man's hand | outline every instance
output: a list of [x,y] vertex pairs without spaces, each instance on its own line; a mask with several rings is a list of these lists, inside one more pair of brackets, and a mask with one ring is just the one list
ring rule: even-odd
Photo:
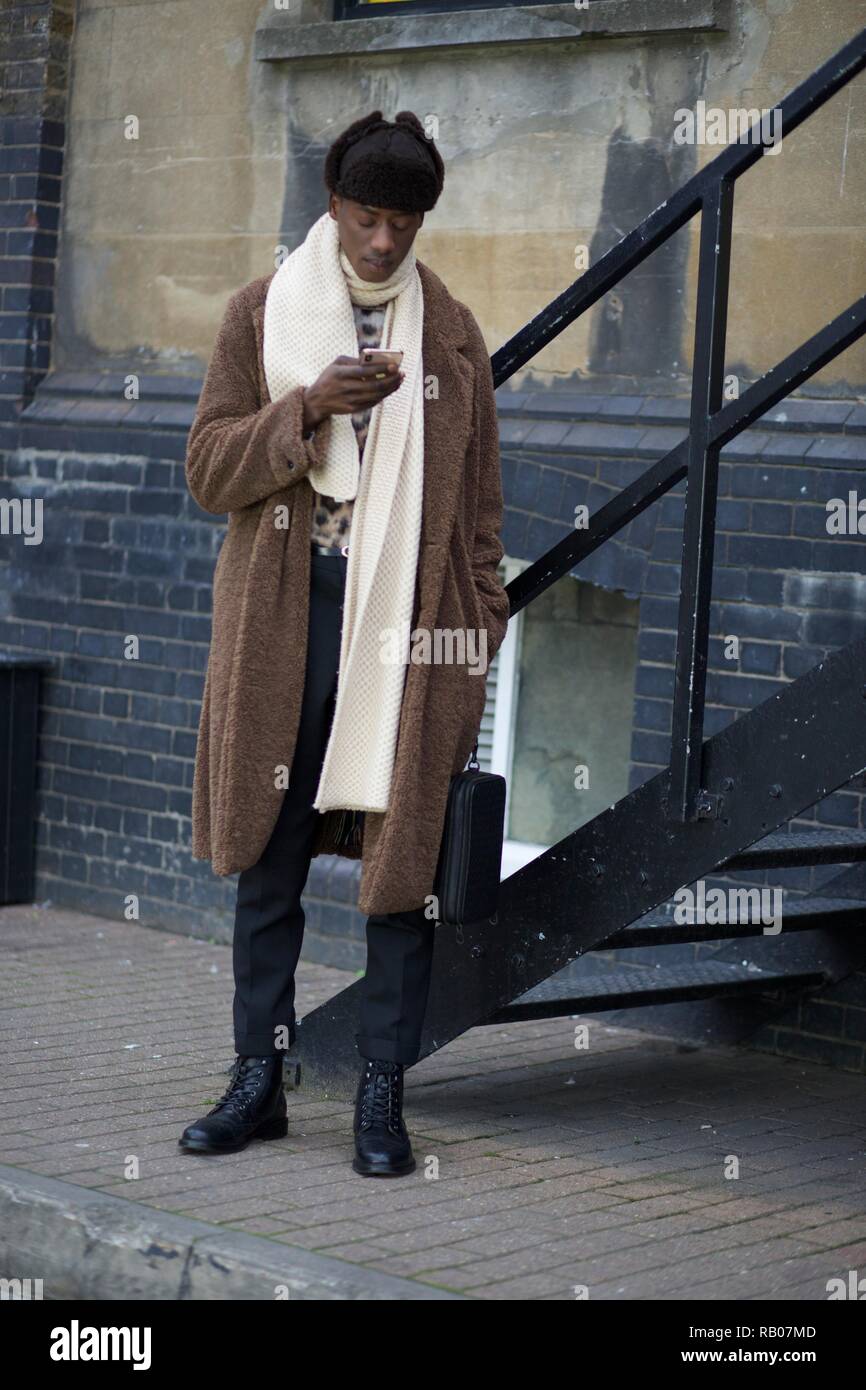
[[331,414],[349,414],[374,406],[400,386],[406,375],[394,363],[365,363],[358,358],[341,355],[325,368],[315,382],[303,391],[304,414],[303,419],[304,433],[311,431]]

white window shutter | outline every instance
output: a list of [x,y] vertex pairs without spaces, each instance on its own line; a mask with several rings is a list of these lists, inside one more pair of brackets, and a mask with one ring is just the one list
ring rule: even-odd
[[[487,673],[486,697],[479,734],[478,747],[478,759],[481,770],[489,772],[492,770],[492,760],[495,716],[500,664],[500,649],[490,664]],[[506,575],[506,567],[504,559],[497,570],[502,583],[507,583],[511,575]]]

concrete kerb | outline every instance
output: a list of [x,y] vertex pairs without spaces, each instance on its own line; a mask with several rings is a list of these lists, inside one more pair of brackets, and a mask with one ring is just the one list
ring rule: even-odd
[[162,1211],[122,1198],[0,1163],[0,1278],[42,1279],[45,1299],[209,1301],[216,1300],[368,1300],[393,1301],[455,1299],[466,1301],[463,1296],[248,1234]]

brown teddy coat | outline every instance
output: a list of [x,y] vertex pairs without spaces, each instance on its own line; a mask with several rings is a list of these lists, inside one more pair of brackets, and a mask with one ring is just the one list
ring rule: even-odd
[[[258,278],[231,295],[218,333],[187,445],[186,476],[193,499],[207,512],[229,517],[213,580],[213,625],[196,752],[192,813],[192,852],[223,876],[255,865],[270,839],[285,792],[276,784],[279,767],[291,767],[300,715],[306,665],[313,489],[306,475],[311,465],[324,459],[331,419],[321,423],[310,442],[302,438],[302,387],[270,401],[262,357],[264,303],[272,275]],[[496,411],[489,354],[474,316],[429,268],[417,261],[423,287],[424,475],[422,522],[412,629],[487,629],[488,666],[506,633],[510,604],[496,570],[504,550],[499,536],[503,507]],[[358,905],[365,914],[417,909],[432,891],[451,775],[464,767],[477,733],[485,701],[486,674],[473,674],[467,662],[408,663],[389,804],[386,812],[363,814],[361,850],[344,836],[340,811],[323,812],[314,851],[362,858]]]

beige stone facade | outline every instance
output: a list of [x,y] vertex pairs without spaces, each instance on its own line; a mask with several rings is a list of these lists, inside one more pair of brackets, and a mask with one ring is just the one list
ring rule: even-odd
[[[674,144],[678,108],[769,108],[866,24],[866,0],[591,0],[587,14],[567,5],[393,16],[380,4],[370,20],[329,23],[326,0],[306,0],[287,11],[238,0],[81,0],[74,37],[55,353],[55,366],[121,365],[132,358],[155,370],[200,372],[230,291],[273,268],[280,247],[294,248],[327,204],[320,170],[325,149],[345,124],[377,106],[389,117],[407,106],[431,125],[446,164],[445,191],[416,239],[416,251],[476,313],[491,353],[576,278],[575,257],[583,246],[594,260],[719,149]],[[748,377],[763,372],[862,293],[866,255],[866,82],[855,81],[738,183],[727,368]],[[697,220],[623,286],[622,305],[600,303],[545,350],[531,367],[540,384],[596,373],[677,377],[690,363],[697,246]],[[837,395],[866,382],[866,345],[862,341],[814,379]]]

